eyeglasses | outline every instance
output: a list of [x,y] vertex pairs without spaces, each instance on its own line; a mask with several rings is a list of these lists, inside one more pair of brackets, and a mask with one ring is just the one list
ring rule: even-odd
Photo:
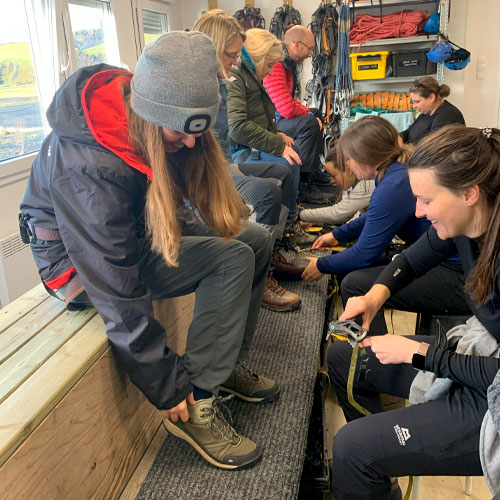
[[240,54],[239,52],[237,53],[232,53],[224,51],[224,55],[229,58],[232,62],[234,62],[239,58]]
[[297,44],[298,43],[302,45],[307,48],[308,52],[313,52],[314,46],[309,46],[303,42],[299,40],[297,40]]

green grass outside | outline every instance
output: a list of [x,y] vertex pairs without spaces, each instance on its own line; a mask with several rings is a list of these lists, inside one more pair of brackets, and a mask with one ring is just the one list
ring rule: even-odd
[[104,44],[100,44],[86,49],[81,52],[83,52],[89,55],[96,57],[100,55],[100,54],[104,54],[105,52]]

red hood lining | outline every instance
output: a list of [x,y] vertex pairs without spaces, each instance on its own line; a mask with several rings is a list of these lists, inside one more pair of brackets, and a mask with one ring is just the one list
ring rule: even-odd
[[81,98],[83,110],[87,124],[92,135],[99,144],[112,152],[129,165],[147,176],[148,180],[152,180],[152,169],[145,164],[132,146],[129,135],[127,115],[123,99],[122,89],[130,86],[130,82],[133,75],[129,71],[112,69],[96,73],[88,80],[84,87]]

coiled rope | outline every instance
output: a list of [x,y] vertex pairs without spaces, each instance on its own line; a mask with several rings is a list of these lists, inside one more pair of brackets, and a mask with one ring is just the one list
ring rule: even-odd
[[400,38],[416,36],[429,17],[428,12],[417,12],[409,10],[398,12],[380,17],[365,14],[356,16],[350,34],[350,39],[351,43],[359,43],[374,40],[388,38]]

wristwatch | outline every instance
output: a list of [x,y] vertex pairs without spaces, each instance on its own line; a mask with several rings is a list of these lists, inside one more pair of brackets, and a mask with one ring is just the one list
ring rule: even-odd
[[425,360],[427,351],[430,345],[424,342],[421,342],[418,347],[416,352],[413,354],[411,363],[414,368],[425,371]]

